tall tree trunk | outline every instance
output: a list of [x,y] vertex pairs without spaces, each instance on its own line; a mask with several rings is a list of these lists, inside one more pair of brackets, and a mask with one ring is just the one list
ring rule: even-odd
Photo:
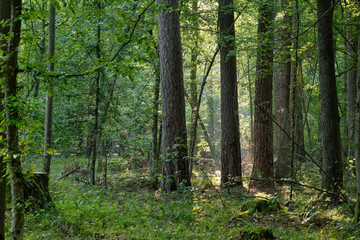
[[[52,126],[53,104],[53,81],[54,80],[50,79],[47,88],[48,92],[46,98],[46,107],[45,114],[46,112],[45,120],[44,143],[44,164],[43,168],[44,172],[50,174],[51,159],[51,155],[48,151],[52,145]],[[55,8],[50,0],[49,7],[49,40],[48,49],[50,58],[48,64],[48,71],[50,72],[54,71],[54,66],[55,44]]]
[[[295,124],[292,126],[293,130],[292,132],[293,134],[292,138],[298,146],[294,147],[294,157],[293,168],[295,165],[300,166],[304,162],[305,158],[305,154],[304,150],[305,146],[304,133],[303,107],[304,103],[303,94],[303,88],[304,86],[302,68],[302,61],[297,59],[297,63],[298,64],[294,64],[293,73],[292,73],[294,77],[291,81],[297,81],[292,83],[292,87],[297,88],[294,90],[292,92],[291,98],[292,106],[294,113],[293,115],[294,119],[292,123]],[[297,66],[295,70],[295,65]]]
[[[6,201],[6,162],[4,156],[0,154],[0,240],[5,240],[5,223]],[[10,28],[9,26],[11,17],[11,8],[10,1],[6,0],[0,0],[0,21],[6,24],[0,24],[0,35],[4,36],[8,36]],[[3,36],[0,40],[0,52],[3,52],[3,56],[0,57],[5,57],[7,53],[7,42]],[[3,112],[5,109],[4,104],[3,106],[4,95],[3,91],[0,91],[0,112]],[[2,60],[0,60],[0,79],[2,83],[5,76],[3,67],[4,65]],[[0,135],[2,139],[6,139],[6,135],[5,131],[1,131]],[[5,148],[5,145],[1,143],[0,148]]]
[[[4,240],[5,238],[5,222],[6,202],[6,163],[3,155],[1,156],[0,157],[0,240]],[[4,110],[3,105],[1,110],[3,111]],[[2,132],[2,138],[4,134]],[[1,146],[1,148],[4,148],[4,146]]]
[[[104,128],[103,128],[106,123],[108,114],[110,107],[111,102],[112,102],[116,85],[116,81],[117,77],[116,74],[108,87],[107,85],[108,92],[107,90],[107,97],[104,102],[104,106],[102,108],[101,115],[99,112],[99,127],[98,131],[99,131],[98,137],[105,146],[104,147],[104,151],[100,151],[102,152],[102,159],[99,159],[98,164],[98,171],[101,172],[102,170],[102,164],[103,166],[102,160],[106,158],[107,151],[106,142],[106,138],[103,133]],[[104,74],[102,75],[103,79],[106,79],[106,75]]]
[[[260,3],[259,9],[258,30],[258,40],[259,44],[257,52],[256,74],[255,89],[255,104],[256,102],[254,117],[254,163],[252,173],[253,185],[260,187],[262,185],[273,186],[274,169],[273,156],[273,125],[270,117],[272,113],[272,79],[273,57],[273,48],[272,44],[273,40],[272,33],[271,24],[273,9],[273,2],[269,0]],[[256,180],[264,180],[267,182],[261,182]]]
[[[101,74],[102,73],[98,72],[95,79],[96,83],[96,87],[95,106],[95,114],[94,131],[94,135],[93,144],[94,144],[93,148],[91,166],[91,184],[95,186],[95,177],[96,173],[95,168],[96,164],[97,152],[97,139],[99,138],[98,133],[99,113],[100,90],[100,82]],[[96,52],[96,56],[99,62],[101,61],[100,40],[101,42],[101,32],[100,23],[98,23],[97,28],[97,37]],[[101,3],[97,1],[97,8],[101,10]],[[100,22],[99,18],[97,22]]]
[[8,58],[6,62],[5,79],[5,95],[7,110],[6,109],[7,125],[7,131],[8,157],[9,155],[8,163],[10,172],[12,203],[12,216],[11,239],[23,239],[24,223],[24,211],[25,207],[24,200],[24,176],[22,170],[20,153],[18,143],[18,129],[17,124],[20,120],[18,106],[19,102],[17,94],[17,83],[18,61],[18,48],[20,40],[21,22],[22,0],[11,0],[11,18],[10,33],[11,39],[9,40],[8,51]]
[[[193,0],[192,7],[192,14],[194,15],[191,24],[193,26],[193,30],[190,32],[192,37],[191,42],[191,48],[190,71],[190,98],[189,100],[191,104],[191,114],[190,139],[189,150],[190,164],[191,164],[194,157],[197,139],[197,130],[194,128],[198,126],[196,122],[198,119],[196,115],[198,106],[197,107],[198,96],[198,92],[197,87],[198,83],[197,78],[197,70],[198,48],[198,43],[199,33],[198,26],[199,28],[198,4],[198,0]],[[192,169],[192,166],[189,168]]]
[[[356,142],[355,155],[355,162],[356,176],[357,196],[357,200],[355,210],[354,222],[358,223],[360,219],[360,74],[358,74],[357,73],[356,82],[357,97],[356,100],[356,122],[355,120],[356,125],[355,138]],[[357,71],[360,73],[360,54],[358,57],[357,67]],[[358,49],[360,49],[360,35],[358,38]]]
[[333,38],[333,32],[332,28],[333,24],[333,14],[332,1],[328,0],[317,0],[317,15],[319,20],[317,24],[318,28],[318,43],[319,65],[319,77],[320,87],[321,109],[322,135],[322,155],[323,159],[322,163],[322,167],[324,171],[322,179],[322,185],[327,191],[339,192],[343,182],[343,167],[341,155],[341,144],[339,122],[338,102],[336,85],[334,59]]
[[158,64],[155,64],[155,70],[156,68],[155,75],[156,75],[154,85],[153,107],[153,114],[152,119],[153,117],[152,134],[152,144],[151,165],[151,176],[154,181],[154,186],[158,188],[158,179],[156,175],[159,173],[160,168],[159,157],[158,144],[159,126],[158,128],[159,122],[159,112],[158,114],[159,108],[160,86],[160,75],[159,71],[160,71]]
[[278,179],[289,177],[290,167],[290,143],[287,135],[290,129],[290,123],[289,119],[290,113],[289,109],[290,97],[291,63],[291,56],[290,52],[291,48],[291,32],[287,29],[291,28],[291,14],[289,0],[282,0],[281,3],[283,7],[283,18],[279,26],[281,29],[279,30],[280,38],[279,46],[280,52],[280,62],[274,72],[274,105],[275,117],[281,128],[277,125],[275,127],[275,154],[277,161],[275,171],[275,178]]
[[189,160],[187,154],[187,138],[185,116],[184,81],[183,80],[183,68],[181,44],[180,26],[179,11],[178,13],[179,4],[178,0],[157,0],[158,4],[163,8],[158,17],[159,40],[161,79],[162,107],[162,126],[163,130],[162,134],[163,150],[162,173],[163,177],[162,182],[162,191],[177,190],[181,183],[186,186],[190,186]]
[[[349,161],[355,161],[355,150],[354,152],[355,146],[355,120],[356,104],[357,92],[356,88],[357,68],[350,70],[347,74],[347,90],[348,96],[347,101],[348,107],[347,111],[348,115],[348,122],[347,131],[348,135],[347,146],[347,152]],[[350,56],[348,57],[347,66],[350,67],[357,64],[357,60],[355,56],[356,55],[355,51],[357,50],[357,40],[354,33],[352,33],[350,29],[347,33],[347,37],[350,41],[346,43],[347,51]]]
[[207,113],[208,125],[208,129],[209,137],[212,142],[214,142],[215,138],[215,118],[214,99],[214,91],[213,82],[211,78],[211,77],[208,78],[209,85],[207,93],[207,107],[208,111]]
[[248,57],[247,62],[248,87],[250,108],[250,136],[249,151],[251,158],[253,155],[253,149],[254,143],[253,145],[254,137],[254,133],[253,126],[254,128],[253,113],[253,105],[252,88],[252,84],[250,74],[250,57]]
[[219,14],[218,18],[220,31],[220,58],[221,80],[221,184],[229,184],[242,185],[241,164],[240,133],[239,128],[238,99],[237,86],[237,80],[235,36],[234,15],[233,0],[219,0]]

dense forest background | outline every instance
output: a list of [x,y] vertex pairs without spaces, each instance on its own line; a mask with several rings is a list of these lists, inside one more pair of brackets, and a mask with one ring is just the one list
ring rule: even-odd
[[228,0],[127,0],[117,1],[89,0],[0,0],[0,66],[1,92],[0,239],[293,239],[359,239],[360,168],[358,164],[360,135],[360,66],[358,59],[360,2],[356,0],[331,1],[268,0],[264,1]]

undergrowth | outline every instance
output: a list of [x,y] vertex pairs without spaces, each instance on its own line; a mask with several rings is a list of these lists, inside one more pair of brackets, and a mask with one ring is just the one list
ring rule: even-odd
[[[94,186],[78,181],[70,176],[59,180],[62,169],[60,161],[52,176],[50,184],[52,202],[43,209],[32,209],[26,213],[25,226],[25,239],[360,239],[359,225],[351,223],[352,217],[348,204],[336,205],[319,201],[316,194],[310,194],[303,189],[295,190],[293,201],[287,201],[286,191],[278,187],[275,194],[215,189],[209,184],[198,184],[207,180],[196,178],[193,189],[186,189],[181,192],[164,193],[153,189],[151,184],[147,179],[144,171],[133,172],[125,169],[110,171],[108,178],[109,182],[107,189],[102,185]],[[10,213],[7,212],[7,227],[10,227]],[[264,238],[268,231],[272,233],[273,238]],[[261,203],[261,207],[257,207],[256,203]]]

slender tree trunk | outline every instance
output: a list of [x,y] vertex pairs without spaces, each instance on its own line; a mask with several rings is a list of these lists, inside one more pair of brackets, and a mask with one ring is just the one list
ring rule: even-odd
[[239,128],[238,101],[237,84],[236,54],[235,39],[234,15],[233,0],[219,0],[219,13],[220,43],[220,58],[221,80],[221,184],[226,184],[231,183],[237,185],[242,185],[241,164],[240,133]]
[[[354,222],[358,223],[360,219],[360,74],[358,74],[357,73],[356,82],[357,97],[356,100],[356,119],[355,121],[356,125],[355,138],[356,142],[355,155],[355,162],[356,176],[357,196],[357,200],[355,210]],[[360,54],[358,57],[357,67],[357,71],[360,73]],[[358,38],[358,49],[360,49],[360,35]]]
[[[99,71],[96,76],[96,86],[95,107],[95,112],[94,133],[94,137],[93,141],[94,145],[92,154],[91,169],[91,184],[95,186],[95,177],[96,173],[95,168],[96,164],[97,152],[97,145],[98,131],[99,115],[99,111],[100,91],[100,82],[101,74]],[[100,24],[98,24],[97,27],[97,36],[96,55],[99,62],[100,60],[101,54],[100,47],[101,35],[101,31]],[[100,4],[102,3],[98,2],[98,9],[102,8],[101,7]]]
[[[195,151],[197,139],[197,130],[194,128],[198,126],[196,122],[198,119],[196,115],[198,106],[197,107],[198,97],[198,92],[197,87],[198,83],[197,78],[197,70],[198,48],[198,43],[199,33],[198,26],[199,28],[198,9],[198,0],[193,0],[192,7],[192,14],[194,15],[191,23],[194,29],[190,32],[192,37],[191,48],[190,71],[190,97],[189,101],[194,104],[191,104],[191,114],[192,112],[190,131],[189,157],[191,162],[190,163],[191,165],[195,154],[196,150]],[[189,167],[192,169],[192,166]]]
[[297,88],[291,93],[296,93],[291,97],[293,105],[292,107],[294,112],[293,117],[295,118],[293,121],[293,135],[292,137],[297,145],[301,147],[294,147],[294,165],[300,166],[304,162],[305,158],[305,153],[303,149],[305,148],[304,130],[303,109],[303,88],[304,86],[302,68],[302,61],[297,59],[296,70],[294,66],[293,72],[294,76],[293,81],[297,81],[294,83],[292,83],[292,87]]
[[[51,154],[48,152],[52,145],[52,126],[53,104],[53,80],[50,78],[47,88],[48,93],[46,99],[46,109],[44,137],[44,164],[43,168],[44,172],[50,174],[51,158]],[[54,71],[54,66],[55,44],[55,8],[50,0],[49,7],[49,40],[48,49],[50,58],[48,64],[48,71],[50,72]]]
[[[349,161],[355,161],[355,150],[354,152],[355,146],[355,119],[356,105],[357,91],[356,87],[357,69],[352,69],[347,74],[347,90],[348,96],[347,101],[348,107],[347,111],[348,115],[348,122],[347,131],[348,135],[347,146],[347,152]],[[356,55],[354,50],[357,50],[357,41],[355,35],[349,30],[347,34],[349,41],[346,45],[348,54],[350,55],[348,61],[348,65],[349,67],[357,64],[357,59],[353,56]]]
[[214,141],[215,139],[215,119],[214,100],[214,93],[213,82],[211,79],[211,77],[209,77],[209,81],[208,79],[209,85],[207,93],[207,105],[208,111],[207,115],[208,123],[208,131],[211,141]]
[[[206,127],[201,118],[199,114],[197,113],[196,112],[197,117],[196,115],[197,121],[198,121],[201,128],[202,128],[205,140],[207,142],[210,149],[210,151],[215,161],[216,161],[217,156],[216,152],[215,147],[209,133],[206,128]],[[189,100],[188,100],[190,104],[191,107],[194,108],[194,103],[193,103]],[[185,95],[187,99],[191,99],[190,98],[186,92],[185,91]]]
[[[272,113],[272,79],[273,57],[273,48],[272,44],[273,40],[272,33],[271,24],[273,9],[273,4],[271,0],[267,0],[259,4],[258,39],[259,44],[257,56],[255,90],[255,103],[256,103],[254,115],[254,163],[252,173],[253,185],[260,187],[261,186],[273,186],[274,169],[273,156],[273,125],[270,117]],[[262,182],[264,180],[267,182]]]
[[317,24],[318,26],[318,43],[319,65],[319,75],[320,89],[321,107],[322,139],[322,155],[323,159],[322,163],[322,167],[324,171],[322,181],[322,185],[327,191],[339,192],[343,182],[343,167],[341,153],[341,146],[339,122],[338,102],[336,85],[334,59],[333,38],[333,32],[332,28],[333,24],[333,14],[332,1],[328,0],[317,0],[317,15],[319,20]]
[[291,33],[288,28],[291,28],[291,13],[289,4],[290,0],[282,0],[281,3],[284,9],[282,13],[283,17],[281,24],[279,24],[280,29],[279,44],[280,53],[279,62],[280,62],[274,72],[274,105],[275,117],[281,128],[277,125],[275,127],[275,155],[277,159],[275,171],[275,178],[278,179],[289,177],[290,169],[290,143],[287,135],[290,130],[290,111],[289,111],[290,95],[291,62],[291,56],[290,52],[291,48]]
[[252,84],[250,74],[250,61],[249,56],[247,60],[248,82],[248,86],[250,111],[250,137],[249,150],[250,156],[253,156],[253,151],[254,143],[253,145],[254,137],[254,133],[253,129],[254,125],[253,116],[253,105],[252,88]]
[[158,64],[155,64],[156,72],[155,70],[156,76],[154,86],[153,107],[153,115],[152,136],[152,145],[151,166],[151,176],[154,181],[155,179],[154,184],[156,188],[158,184],[158,180],[156,176],[159,172],[160,168],[159,156],[158,145],[159,117],[159,112],[158,114],[159,108],[160,86],[160,75],[159,71],[160,71]]
[[11,239],[23,239],[24,223],[24,211],[25,207],[24,200],[24,176],[22,171],[20,154],[18,143],[18,129],[17,124],[20,120],[18,106],[19,102],[17,94],[17,83],[18,61],[18,48],[20,40],[22,0],[11,0],[11,16],[10,35],[13,37],[9,40],[8,51],[8,57],[6,62],[5,79],[5,95],[7,110],[6,109],[7,125],[7,131],[8,157],[9,155],[8,164],[10,172],[12,201],[12,216]]
[[[5,223],[6,201],[6,163],[5,159],[2,154],[0,157],[0,240],[5,240]],[[0,0],[0,21],[6,24],[0,24],[0,35],[5,36],[9,35],[10,28],[11,10],[11,6],[10,1],[6,0]],[[7,48],[7,42],[3,36],[0,40],[0,52],[4,52],[3,53],[2,57],[6,57],[8,49]],[[5,77],[4,70],[4,62],[0,59],[0,79],[2,83]],[[5,109],[4,104],[3,106],[4,95],[3,91],[0,91],[0,112],[3,112]],[[0,135],[2,139],[6,139],[6,135],[5,131],[1,131]],[[0,144],[0,148],[5,148],[5,144]]]
[[187,154],[187,138],[185,116],[185,105],[184,92],[183,69],[179,12],[178,13],[179,4],[178,0],[157,0],[158,4],[163,8],[158,16],[160,65],[161,73],[162,113],[162,122],[163,134],[162,139],[163,145],[162,178],[162,190],[166,191],[177,190],[181,183],[186,186],[190,186],[189,160]]
[[[6,163],[4,157],[5,156],[0,156],[0,240],[5,240],[5,221],[6,203]],[[3,111],[3,105],[0,110]],[[2,138],[4,134],[2,132]],[[1,148],[4,148],[4,146],[1,146]]]

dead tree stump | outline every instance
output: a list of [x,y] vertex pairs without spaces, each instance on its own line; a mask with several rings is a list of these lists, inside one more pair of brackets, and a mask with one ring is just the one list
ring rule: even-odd
[[48,188],[49,179],[49,175],[45,172],[34,172],[32,177],[26,181],[24,189],[24,196],[26,201],[29,201],[29,207],[32,208],[38,207],[43,208],[47,203],[51,202],[51,201]]

